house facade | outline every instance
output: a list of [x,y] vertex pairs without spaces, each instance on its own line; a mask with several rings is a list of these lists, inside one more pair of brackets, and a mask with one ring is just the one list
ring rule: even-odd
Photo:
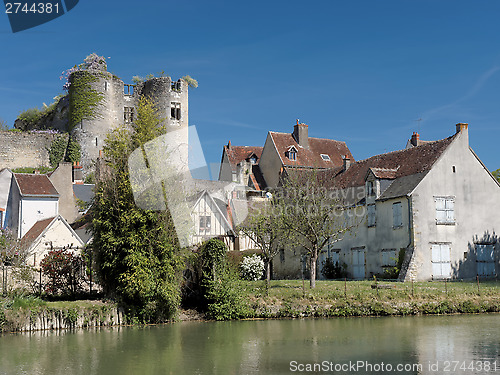
[[21,239],[21,247],[27,254],[26,264],[38,268],[43,258],[52,250],[65,249],[71,251],[79,255],[84,246],[84,243],[61,215],[37,221]]
[[[414,133],[406,149],[375,156],[352,164],[340,171],[330,170],[332,177],[329,181],[329,187],[341,190],[345,196],[353,197],[351,210],[353,219],[358,221],[357,226],[340,241],[329,244],[322,252],[318,266],[327,258],[342,264],[349,278],[361,279],[383,274],[385,270],[396,265],[398,259],[402,259],[402,268],[399,276],[400,280],[471,279],[478,275],[482,277],[496,277],[500,271],[500,242],[498,236],[500,225],[500,186],[469,146],[468,124],[457,124],[455,135],[442,140],[433,142],[419,140],[418,134]],[[298,250],[278,255],[273,262],[273,269],[276,277],[289,277],[292,272],[301,272],[305,269],[304,254]]]

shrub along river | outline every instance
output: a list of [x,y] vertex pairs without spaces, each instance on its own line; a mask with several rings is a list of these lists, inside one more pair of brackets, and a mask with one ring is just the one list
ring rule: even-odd
[[151,374],[273,374],[310,373],[362,374],[500,374],[500,314],[469,315],[367,318],[350,318],[209,322],[186,322],[160,326],[108,328],[104,329],[7,334],[0,337],[0,374],[49,374],[53,375],[94,374],[146,375]]

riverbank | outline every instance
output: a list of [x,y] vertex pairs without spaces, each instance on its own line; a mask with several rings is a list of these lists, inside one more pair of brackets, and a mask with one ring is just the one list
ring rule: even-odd
[[314,290],[309,289],[308,281],[294,280],[271,281],[270,294],[266,295],[264,282],[244,283],[244,298],[249,301],[251,309],[249,317],[263,318],[300,317],[332,317],[365,316],[410,315],[500,312],[500,281],[469,282],[425,282],[411,283],[389,282],[359,281],[318,281]]
[[[412,283],[361,281],[318,281],[315,290],[309,289],[308,282],[300,280],[273,280],[267,296],[264,281],[240,282],[240,296],[248,305],[240,319],[280,318],[325,317],[412,315],[500,312],[500,281],[470,282],[426,282]],[[102,301],[63,301],[49,302],[33,297],[12,299],[0,299],[0,332],[25,332],[38,330],[112,326],[129,324],[122,309],[113,303]],[[206,320],[204,313],[191,309],[180,309],[178,316],[179,321],[198,320]]]

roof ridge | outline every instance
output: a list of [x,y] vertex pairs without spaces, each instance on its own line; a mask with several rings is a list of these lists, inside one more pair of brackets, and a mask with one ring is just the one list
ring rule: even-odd
[[385,153],[374,155],[365,159],[359,160],[354,163],[356,164],[361,163],[378,156],[387,155],[391,154],[407,152],[408,151],[413,150],[417,147],[430,146],[428,145],[434,144],[438,142],[440,142],[451,139],[451,138],[455,137],[456,134],[449,137],[438,140],[432,141],[427,141],[428,143],[410,148],[406,148],[401,150],[397,150],[391,151]]

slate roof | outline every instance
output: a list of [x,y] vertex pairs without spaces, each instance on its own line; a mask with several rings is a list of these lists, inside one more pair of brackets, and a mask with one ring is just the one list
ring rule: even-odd
[[56,189],[50,180],[47,175],[37,174],[33,174],[13,173],[19,187],[22,196],[37,196],[56,197],[60,197]]
[[260,159],[262,153],[263,147],[251,146],[232,146],[224,145],[224,151],[227,155],[232,168],[235,169],[237,164],[249,158],[254,154],[257,158],[257,164]]
[[[345,142],[333,140],[310,137],[308,139],[309,149],[301,148],[291,133],[281,133],[271,131],[269,133],[273,141],[280,156],[284,166],[310,167],[319,168],[328,168],[339,167],[343,165],[343,157],[347,155],[348,158],[354,161],[353,157]],[[297,151],[296,160],[290,160],[285,154],[292,145]],[[329,155],[330,160],[326,160],[322,159],[321,154]]]
[[93,184],[74,184],[73,186],[73,190],[75,197],[87,203],[91,202],[92,199],[94,195],[93,189],[95,185]]
[[[421,179],[432,167],[437,160],[451,143],[455,139],[456,135],[437,141],[425,143],[416,147],[387,153],[374,156],[370,158],[353,163],[347,170],[341,173],[337,171],[328,171],[332,174],[337,174],[330,179],[330,184],[338,188],[345,188],[365,185],[365,177],[370,170],[374,173],[376,177],[383,179],[398,179],[402,177],[414,175]],[[407,188],[415,183],[415,181],[410,182],[410,178],[398,183],[404,184]],[[404,190],[402,186],[397,190]]]

